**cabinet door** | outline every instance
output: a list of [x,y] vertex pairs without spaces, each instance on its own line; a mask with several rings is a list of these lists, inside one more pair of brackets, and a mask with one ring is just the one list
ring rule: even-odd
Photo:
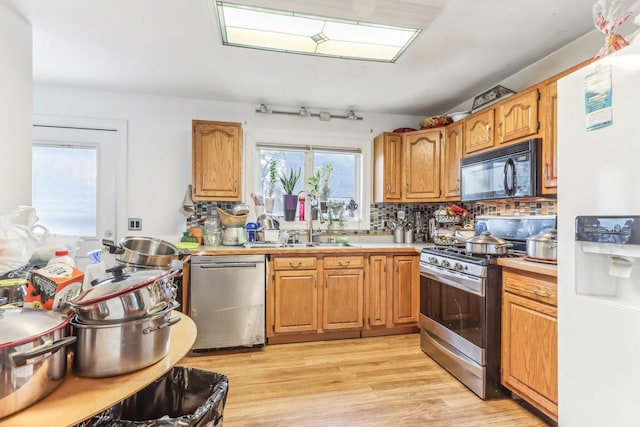
[[419,275],[418,268],[419,256],[394,256],[393,295],[393,321],[395,324],[412,323],[416,323],[418,319],[419,301]]
[[557,311],[556,307],[516,295],[509,292],[503,292],[502,331],[501,380],[505,386],[555,420],[558,414],[557,405],[558,401],[557,380]]
[[474,114],[464,119],[464,155],[466,156],[481,150],[489,149],[493,148],[495,144],[494,135],[494,128],[493,130],[495,112],[493,108],[488,109]]
[[400,134],[385,132],[374,139],[374,202],[389,202],[401,200],[402,158],[402,135]]
[[192,149],[192,174],[193,196],[194,200],[227,201],[240,201],[242,191],[241,187],[242,169],[242,128],[240,123],[201,121],[193,120]]
[[364,273],[362,269],[345,270],[325,270],[324,286],[323,291],[323,330],[332,330],[354,328],[362,328],[363,324],[363,304],[364,282]]
[[517,139],[536,134],[539,128],[538,115],[538,107],[539,93],[537,89],[513,96],[497,106],[498,115],[496,119],[496,139],[498,144],[503,144]]
[[440,195],[440,151],[441,147],[442,133],[439,129],[405,133],[403,141],[405,165],[404,163],[403,173],[405,189],[403,200],[408,202],[429,201],[433,201],[439,199]]
[[448,201],[453,201],[460,200],[460,159],[462,158],[463,140],[463,122],[459,121],[446,127],[443,148],[441,152],[441,170],[442,176],[441,180],[442,192],[442,199]]
[[318,330],[318,305],[317,272],[313,270],[303,270],[299,271],[276,271],[274,285],[275,300],[274,321],[274,333],[314,331]]
[[387,257],[383,255],[372,255],[369,259],[368,290],[367,301],[367,320],[368,326],[382,326],[386,325],[387,319]]
[[542,194],[557,194],[557,188],[557,105],[558,101],[557,96],[557,82],[553,81],[545,86],[541,95],[541,114],[543,126],[542,151]]

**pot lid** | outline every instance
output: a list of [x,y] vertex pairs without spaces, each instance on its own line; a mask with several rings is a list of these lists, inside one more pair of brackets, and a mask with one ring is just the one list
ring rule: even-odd
[[177,273],[172,271],[153,269],[145,270],[141,270],[125,274],[122,268],[117,268],[112,270],[113,276],[98,283],[72,301],[72,305],[81,306],[89,305],[104,301],[108,299],[117,297],[121,295],[151,284],[160,279],[173,276]]
[[498,237],[492,236],[489,231],[484,231],[480,235],[469,238],[466,242],[474,244],[497,245],[502,245],[507,244],[505,240]]
[[0,349],[26,343],[66,326],[69,320],[65,314],[47,310],[26,308],[7,308],[0,310],[0,321],[3,325],[0,329]]
[[536,235],[530,236],[527,240],[544,242],[548,242],[552,243],[557,241],[557,230],[555,229],[549,229],[548,232],[542,232]]

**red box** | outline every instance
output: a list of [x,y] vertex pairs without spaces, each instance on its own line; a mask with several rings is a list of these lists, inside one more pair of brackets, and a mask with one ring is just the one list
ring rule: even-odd
[[72,299],[80,293],[84,277],[84,273],[74,267],[61,263],[55,263],[32,272],[28,285],[24,305],[25,307],[40,308],[51,310],[60,310],[68,300]]

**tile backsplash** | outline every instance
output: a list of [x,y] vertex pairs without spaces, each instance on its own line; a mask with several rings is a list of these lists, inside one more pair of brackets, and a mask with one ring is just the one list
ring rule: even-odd
[[[517,201],[512,200],[466,203],[455,203],[468,211],[467,222],[480,215],[498,215],[502,216],[511,215],[515,216],[526,215],[550,215],[557,214],[556,207],[556,199],[538,199]],[[437,210],[445,208],[453,203],[375,203],[370,205],[370,230],[366,231],[361,230],[357,231],[342,230],[359,234],[375,234],[382,233],[387,234],[391,232],[385,225],[388,218],[395,218],[397,211],[404,210],[406,217],[413,220],[415,211],[420,211],[424,221],[433,216]],[[209,209],[213,209],[217,206],[225,210],[231,209],[237,202],[196,202],[196,213],[187,220],[187,227],[197,224],[198,220],[206,217]]]

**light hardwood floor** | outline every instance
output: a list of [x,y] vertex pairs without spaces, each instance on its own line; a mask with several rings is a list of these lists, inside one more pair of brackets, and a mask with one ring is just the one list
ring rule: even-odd
[[394,336],[305,343],[270,345],[261,350],[237,353],[200,355],[184,359],[178,364],[223,373],[229,378],[229,391],[224,413],[225,427],[246,426],[500,426],[546,426],[545,422],[509,398],[487,401],[481,400],[420,350],[418,333]]

